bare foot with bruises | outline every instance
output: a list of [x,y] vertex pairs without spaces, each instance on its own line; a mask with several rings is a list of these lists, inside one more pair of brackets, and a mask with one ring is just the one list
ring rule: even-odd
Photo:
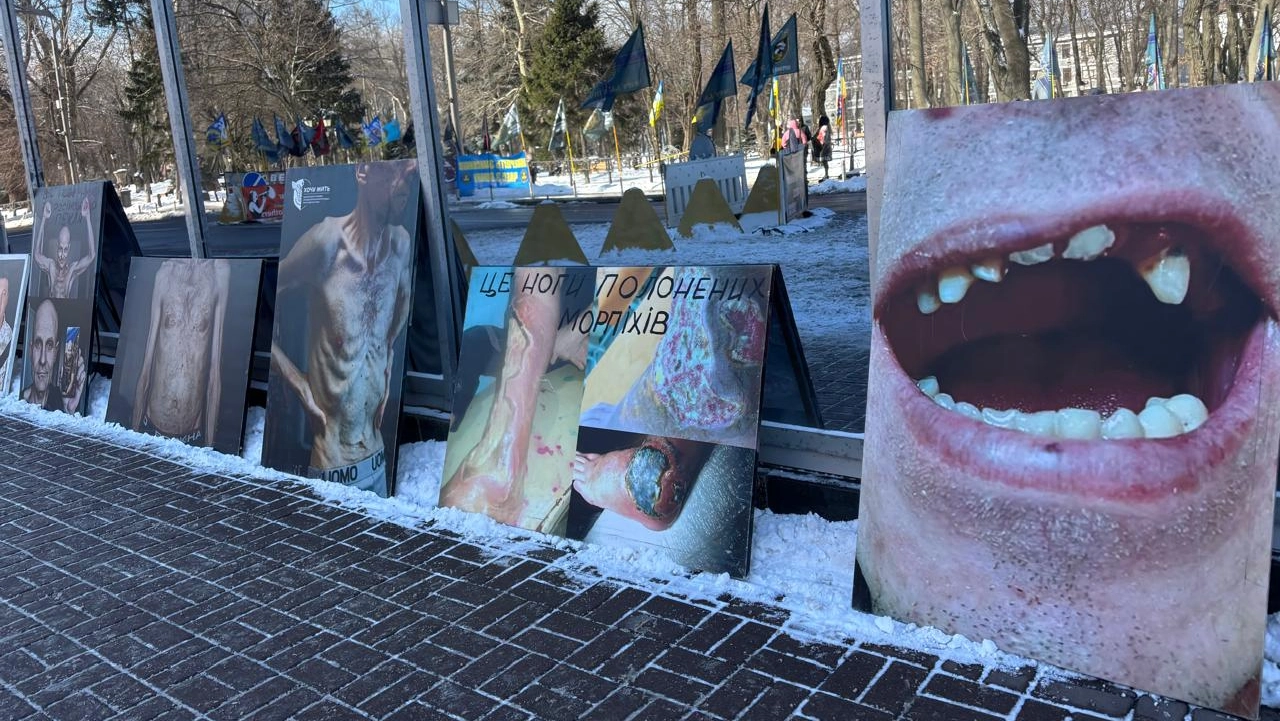
[[710,454],[711,445],[678,439],[649,436],[639,445],[602,454],[586,453],[575,456],[573,476],[575,490],[591,505],[610,510],[656,531],[666,530],[678,519],[692,487]]

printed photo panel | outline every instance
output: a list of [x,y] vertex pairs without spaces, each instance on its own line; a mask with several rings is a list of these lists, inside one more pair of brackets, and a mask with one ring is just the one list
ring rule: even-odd
[[94,297],[101,239],[103,182],[92,182],[75,185],[43,187],[37,190],[34,206],[35,217],[32,240],[32,277],[29,284],[30,298],[69,298],[90,302]]
[[471,274],[440,504],[485,514],[510,525],[560,535],[564,534],[578,429],[588,334],[566,319],[579,317],[592,303],[596,270],[588,267],[476,267]]
[[20,254],[0,254],[0,395],[11,396],[14,364],[24,313],[27,286],[29,277],[30,261],[29,256]]
[[92,303],[75,299],[29,298],[26,310],[23,385],[20,398],[49,410],[83,414],[87,405],[88,365],[90,359],[89,342],[92,331]]
[[1002,649],[1155,693],[1253,718],[1258,712],[1280,424],[1280,329],[1276,323],[1280,278],[1280,195],[1273,177],[1280,160],[1280,84],[1257,84],[893,113],[889,118],[882,222],[872,275],[875,291],[863,486],[860,501],[854,604],[879,614],[996,642]]
[[406,331],[412,299],[420,183],[415,160],[295,169],[288,172],[263,445],[263,464],[289,473],[330,480],[388,496],[393,490]]
[[763,375],[768,336],[773,266],[610,267],[597,269],[596,302],[581,318],[568,320],[591,332],[567,536],[603,544],[659,548],[677,562],[697,570],[745,576],[749,567],[752,507]]
[[209,447],[234,455],[240,452],[261,266],[260,259],[135,258],[132,264],[106,419],[136,431],[179,439],[191,445]]
[[750,448],[756,448],[763,366],[767,342],[772,266],[691,266],[675,267],[598,268],[597,295],[589,328],[591,334],[582,420],[584,426],[659,435]]

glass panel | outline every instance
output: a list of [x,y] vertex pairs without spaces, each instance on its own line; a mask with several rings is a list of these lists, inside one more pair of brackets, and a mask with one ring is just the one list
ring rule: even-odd
[[1274,60],[1258,62],[1262,36],[1262,3],[1139,3],[1128,0],[1079,0],[1016,2],[1000,0],[892,0],[891,5],[892,62],[895,85],[894,109],[899,109],[1120,93],[1153,89],[1224,84],[1275,76]]

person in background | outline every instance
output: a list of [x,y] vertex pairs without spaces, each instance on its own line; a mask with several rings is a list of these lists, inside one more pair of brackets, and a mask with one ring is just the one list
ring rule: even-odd
[[822,115],[819,120],[818,128],[813,137],[813,161],[822,165],[824,171],[823,180],[827,180],[829,176],[829,165],[832,155],[832,138],[830,122],[828,116]]

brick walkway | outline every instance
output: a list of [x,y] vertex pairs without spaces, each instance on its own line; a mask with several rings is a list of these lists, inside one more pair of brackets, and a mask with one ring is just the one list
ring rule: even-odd
[[679,598],[660,581],[639,585],[567,575],[555,563],[570,552],[523,541],[502,551],[483,548],[448,530],[429,526],[411,530],[321,502],[303,485],[214,476],[132,449],[0,417],[0,605],[0,719],[201,718],[725,719],[806,717],[818,719],[1054,719],[1227,717],[1103,684],[1051,682],[1032,668],[1013,674],[960,665],[918,652],[848,640],[806,643],[783,629],[788,611],[729,598],[707,601]]

